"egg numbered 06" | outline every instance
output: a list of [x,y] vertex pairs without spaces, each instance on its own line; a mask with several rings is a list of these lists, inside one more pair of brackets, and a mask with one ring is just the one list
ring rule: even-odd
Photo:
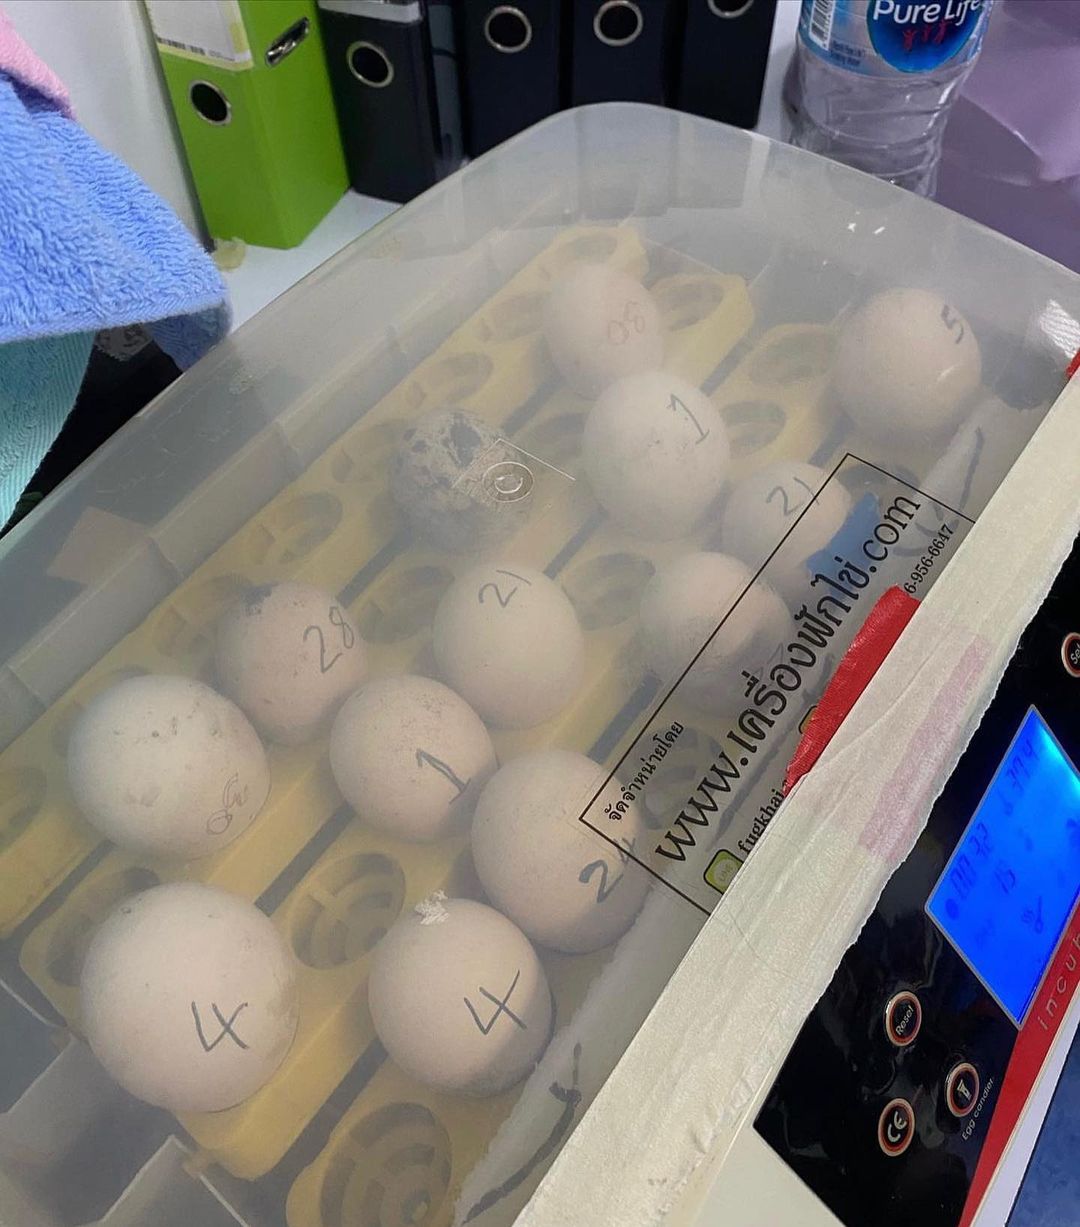
[[599,502],[624,529],[651,540],[670,540],[690,532],[721,492],[728,472],[730,449],[726,427],[717,408],[699,389],[679,378],[661,371],[619,379],[604,392],[587,416],[583,440],[583,461],[588,480]]
[[437,680],[407,675],[371,680],[345,703],[334,722],[329,747],[331,769],[344,797],[354,807],[362,821],[399,839],[421,842],[442,838],[461,829],[471,815],[481,788],[496,768],[495,751],[486,726],[465,700]]
[[896,445],[916,444],[941,439],[958,425],[970,397],[979,386],[982,367],[980,346],[967,319],[956,307],[932,292],[918,289],[896,289],[872,297],[847,320],[837,347],[832,388],[851,420],[875,442]]
[[551,357],[567,382],[579,395],[592,398],[600,394],[611,382],[625,375],[658,368],[664,357],[664,335],[658,308],[646,288],[628,274],[610,266],[595,264],[574,265],[555,282],[544,308],[544,331]]
[[394,924],[376,948],[368,990],[371,1015],[378,1037],[393,1060],[409,1075],[443,1090],[478,1096],[494,1094],[521,1080],[537,1062],[551,1035],[553,1012],[551,993],[541,963],[529,941],[510,920],[485,904],[463,899],[448,899],[438,891]]
[[184,881],[156,887],[126,900],[103,922],[90,944],[80,975],[82,1022],[87,1041],[106,1070],[135,1097],[178,1113],[220,1111],[246,1100],[268,1081],[289,1052],[299,1020],[296,968],[292,953],[269,919],[252,904],[219,888]]
[[580,686],[584,674],[585,640],[572,604],[559,586],[542,573],[519,564],[481,564],[467,569],[445,593],[434,615],[433,652],[442,677],[489,722],[503,728],[527,728],[545,721],[563,709]]
[[302,744],[325,730],[340,704],[367,676],[367,649],[352,619],[332,594],[303,583],[286,581],[250,589],[224,614],[218,626],[215,659],[217,675],[224,691],[242,708],[265,737],[283,744]]
[[74,724],[67,751],[67,775],[78,810],[103,834],[135,852],[186,860],[209,855],[230,843],[255,819],[270,790],[269,764],[260,739],[242,711],[228,699],[195,679],[168,675],[145,675],[121,681],[92,700]]
[[[649,874],[632,857],[642,854],[645,830],[637,803],[625,801],[622,787],[599,764],[576,752],[553,749],[524,754],[501,767],[482,792],[474,816],[471,839],[475,869],[491,901],[537,943],[565,952],[580,953],[598,949],[619,938],[629,927],[643,903],[650,884]],[[583,812],[607,839],[579,820]]]

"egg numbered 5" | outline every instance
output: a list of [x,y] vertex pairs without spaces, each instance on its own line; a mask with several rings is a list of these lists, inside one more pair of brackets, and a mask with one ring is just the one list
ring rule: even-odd
[[540,571],[509,562],[479,564],[464,572],[442,597],[434,618],[433,649],[442,677],[488,721],[502,728],[527,728],[543,722],[563,709],[581,684],[584,672],[585,650],[583,633],[570,601],[560,587]]
[[[500,768],[482,792],[472,823],[472,850],[477,873],[491,901],[538,943],[568,953],[585,953],[610,944],[628,929],[643,903],[650,884],[648,872],[632,858],[642,852],[646,832],[637,804],[624,802],[622,788],[599,764],[576,752],[552,749],[522,755]],[[578,820],[587,809],[593,824],[603,826],[607,839]]]
[[230,843],[254,820],[269,793],[269,765],[261,741],[242,711],[231,701],[195,679],[168,675],[146,675],[127,679],[97,696],[77,719],[68,744],[67,773],[73,797],[80,811],[101,833],[134,852],[179,859],[191,859],[209,855]]
[[599,502],[625,529],[651,540],[671,540],[689,533],[720,493],[726,479],[730,457],[727,429],[717,408],[698,388],[675,376],[661,371],[623,378],[610,386],[596,402],[586,420],[583,439],[583,461],[588,480]]
[[280,744],[297,744],[308,741],[325,729],[342,701],[365,679],[368,667],[367,650],[352,619],[332,594],[307,584],[285,581],[249,589],[223,616],[218,626],[215,661],[217,674],[223,689],[246,713],[263,735]]
[[249,902],[218,888],[188,881],[159,886],[125,900],[103,923],[89,946],[80,977],[83,1028],[90,1046],[106,1070],[135,1097],[176,1112],[220,1111],[245,1100],[269,1080],[288,1053],[298,1025],[299,1009],[295,960],[269,919]]

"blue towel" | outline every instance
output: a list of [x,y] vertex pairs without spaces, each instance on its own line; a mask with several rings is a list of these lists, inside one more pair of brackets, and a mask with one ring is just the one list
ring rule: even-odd
[[75,400],[95,332],[110,327],[142,323],[182,369],[190,366],[227,331],[229,319],[225,287],[216,268],[168,206],[51,101],[0,72],[0,504],[1,526],[56,435]]

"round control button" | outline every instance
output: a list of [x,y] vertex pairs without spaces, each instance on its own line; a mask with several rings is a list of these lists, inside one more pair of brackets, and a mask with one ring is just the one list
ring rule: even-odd
[[922,1007],[918,998],[912,991],[903,991],[894,995],[886,1004],[884,1022],[886,1034],[890,1042],[898,1047],[906,1047],[914,1041],[921,1029],[922,1017]]
[[980,1087],[980,1079],[975,1067],[967,1062],[960,1062],[948,1072],[945,1083],[945,1098],[948,1109],[954,1117],[963,1118],[970,1114],[978,1099]]
[[886,1105],[879,1118],[878,1127],[878,1143],[884,1154],[889,1157],[897,1157],[905,1152],[911,1144],[915,1130],[915,1116],[913,1106],[904,1098],[895,1098]]
[[1066,635],[1062,643],[1061,652],[1063,664],[1067,673],[1074,678],[1080,678],[1080,633],[1073,632]]

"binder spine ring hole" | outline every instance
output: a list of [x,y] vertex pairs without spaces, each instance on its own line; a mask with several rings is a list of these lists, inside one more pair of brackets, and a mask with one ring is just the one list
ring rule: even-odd
[[753,7],[755,0],[707,0],[708,9],[716,16],[723,19],[733,19],[741,17]]
[[598,9],[594,17],[593,26],[597,39],[606,45],[613,47],[624,47],[634,42],[640,35],[644,27],[644,18],[640,8],[633,0],[605,0]]
[[364,40],[360,40],[351,44],[346,51],[346,62],[351,73],[363,84],[373,88],[384,88],[390,85],[394,78],[394,67],[386,52],[377,44]]
[[528,16],[518,8],[510,5],[497,5],[490,12],[484,22],[483,31],[485,39],[493,49],[506,54],[514,54],[527,48],[531,43],[533,36],[533,28]]
[[214,84],[205,80],[197,80],[192,82],[189,88],[189,99],[196,113],[205,121],[215,126],[224,126],[231,122],[231,106],[225,94]]

